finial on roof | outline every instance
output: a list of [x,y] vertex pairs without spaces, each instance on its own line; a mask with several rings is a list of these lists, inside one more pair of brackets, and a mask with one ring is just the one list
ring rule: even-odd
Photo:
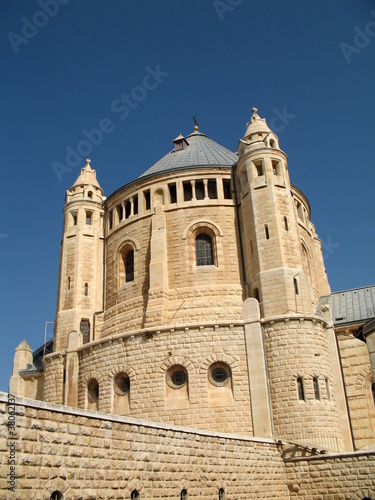
[[197,120],[195,115],[193,116],[194,124],[194,131],[198,131],[198,125]]
[[259,115],[258,114],[258,109],[255,107],[253,107],[252,110],[253,116],[252,114],[252,119],[260,119]]
[[86,166],[85,164],[86,168],[88,166],[90,166],[91,160],[92,159],[86,159]]

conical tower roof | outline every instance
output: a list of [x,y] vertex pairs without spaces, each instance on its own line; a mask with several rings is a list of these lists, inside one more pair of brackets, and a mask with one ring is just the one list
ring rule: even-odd
[[244,137],[244,139],[246,139],[250,136],[257,133],[269,133],[272,131],[271,130],[268,126],[265,118],[261,118],[258,114],[258,109],[254,107],[252,109],[252,114],[253,112],[251,119],[247,124],[247,128]]
[[82,168],[80,173],[77,179],[73,185],[72,187],[74,187],[80,185],[90,185],[95,186],[101,189],[101,188],[96,178],[96,171],[92,169],[90,165],[91,161],[90,159],[86,159],[86,165]]

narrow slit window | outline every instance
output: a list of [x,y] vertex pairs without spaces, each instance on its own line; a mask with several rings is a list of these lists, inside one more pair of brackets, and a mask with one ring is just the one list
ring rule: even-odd
[[256,288],[254,290],[254,296],[259,303],[260,303],[260,295],[259,290],[260,289]]
[[84,286],[84,296],[87,297],[88,295],[88,283],[85,283]]
[[181,492],[180,496],[180,500],[187,500],[188,498],[188,493],[186,489],[183,489]]
[[304,386],[302,377],[298,377],[297,380],[297,385],[298,399],[301,401],[305,401],[304,388]]
[[250,240],[251,255],[253,255],[254,254],[252,241]]
[[82,333],[83,339],[83,344],[88,343],[90,340],[90,323],[88,319],[82,319],[80,323],[80,332]]
[[259,177],[264,175],[263,168],[263,166],[262,161],[258,161],[254,163],[256,171],[257,176]]
[[284,222],[285,230],[288,231],[289,231],[288,224],[288,220],[286,216],[284,216]]
[[298,282],[296,277],[293,278],[293,279],[295,294],[298,295],[299,295],[299,291]]
[[72,278],[68,277],[67,284],[67,289],[70,290],[71,286],[71,279]]
[[137,193],[134,197],[133,203],[134,205],[133,209],[134,211],[134,215],[138,215],[138,196]]
[[121,205],[117,205],[116,208],[117,210],[118,220],[120,223],[123,219],[123,206]]
[[265,234],[267,241],[270,237],[268,225],[265,225]]
[[225,490],[222,488],[220,488],[219,493],[219,500],[225,500]]
[[320,400],[321,399],[320,394],[319,382],[318,377],[314,377],[313,379],[313,383],[314,395],[316,400]]
[[92,223],[92,212],[86,212],[86,225],[91,225]]
[[274,175],[279,175],[280,170],[279,166],[279,162],[275,160],[272,160],[272,164],[273,172]]

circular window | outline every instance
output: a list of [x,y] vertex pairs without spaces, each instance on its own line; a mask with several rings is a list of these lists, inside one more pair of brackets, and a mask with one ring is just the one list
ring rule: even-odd
[[99,394],[99,385],[97,380],[92,378],[88,384],[88,393],[89,401],[91,402],[95,402],[98,400]]
[[129,392],[130,388],[130,380],[128,376],[124,373],[120,373],[115,377],[114,382],[114,388],[115,392],[119,395],[124,395]]
[[222,386],[226,385],[229,381],[231,376],[231,371],[228,365],[221,363],[214,363],[210,368],[208,374],[209,381],[216,386]]
[[187,380],[187,373],[185,368],[179,365],[175,365],[169,369],[166,375],[166,379],[167,383],[170,387],[175,389],[183,387],[186,384]]

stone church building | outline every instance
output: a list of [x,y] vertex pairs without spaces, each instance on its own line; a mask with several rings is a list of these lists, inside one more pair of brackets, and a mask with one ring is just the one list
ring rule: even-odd
[[[217,143],[195,126],[191,134],[174,138],[172,149],[138,178],[105,197],[89,159],[65,197],[54,338],[34,352],[24,340],[16,349],[8,394],[16,396],[17,461],[15,498],[195,499],[246,500],[260,498],[375,499],[375,286],[331,293],[324,264],[321,243],[311,219],[311,207],[305,194],[289,180],[288,162],[277,137],[255,108],[235,154]],[[6,419],[7,394],[1,393],[2,417]],[[6,475],[2,471],[0,483],[6,491]]]

